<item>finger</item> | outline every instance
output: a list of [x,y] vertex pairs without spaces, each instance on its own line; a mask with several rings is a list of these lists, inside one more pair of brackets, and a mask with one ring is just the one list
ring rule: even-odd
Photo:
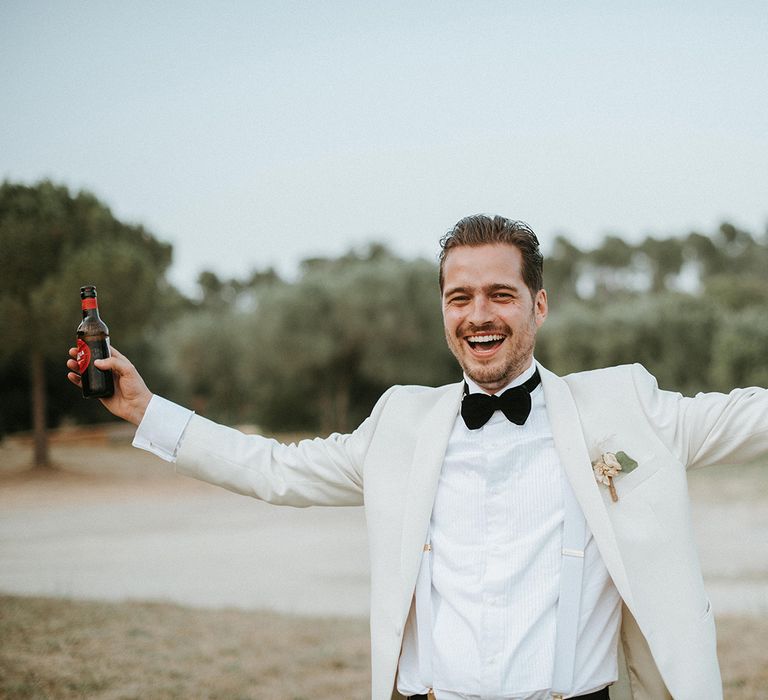
[[76,358],[78,351],[76,347],[70,347],[68,351],[69,356],[73,358]]
[[120,358],[127,359],[117,348],[111,345],[110,346],[110,351],[111,355]]
[[73,372],[69,372],[67,375],[68,380],[76,386],[81,387],[82,385],[81,379],[79,375]]
[[76,360],[72,359],[69,359],[66,364],[67,368],[76,373],[79,368],[79,366]]
[[97,368],[103,370],[110,370],[121,376],[128,374],[135,371],[135,369],[125,356],[116,354],[108,358],[98,359],[93,362]]

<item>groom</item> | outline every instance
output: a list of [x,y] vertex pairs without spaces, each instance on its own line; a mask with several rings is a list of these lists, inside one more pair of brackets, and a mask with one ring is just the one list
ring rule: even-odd
[[768,391],[754,388],[688,398],[658,389],[655,381],[639,364],[558,377],[536,363],[533,356],[536,334],[548,314],[538,241],[527,225],[499,217],[473,216],[461,220],[441,241],[440,284],[446,340],[464,371],[463,382],[438,388],[411,386],[390,388],[355,432],[286,445],[217,425],[151,393],[129,361],[118,352],[98,365],[115,373],[116,393],[104,402],[111,412],[139,426],[133,443],[175,463],[178,471],[278,505],[365,505],[371,561],[372,698],[389,700],[394,688],[407,697],[435,697],[441,700],[540,700],[553,697],[608,698],[616,698],[697,700],[722,698],[713,615],[704,587],[693,538],[686,484],[686,469],[710,464],[744,462],[768,451]]

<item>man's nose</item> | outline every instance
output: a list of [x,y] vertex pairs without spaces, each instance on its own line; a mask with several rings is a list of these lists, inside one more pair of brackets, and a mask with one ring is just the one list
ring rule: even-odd
[[483,297],[477,297],[473,299],[468,316],[467,320],[475,326],[480,326],[488,323],[492,321],[493,317],[491,306],[488,300]]

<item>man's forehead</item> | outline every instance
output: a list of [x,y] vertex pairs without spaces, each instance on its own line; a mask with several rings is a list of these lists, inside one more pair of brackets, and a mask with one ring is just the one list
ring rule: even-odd
[[516,247],[501,243],[476,246],[462,246],[449,250],[446,256],[444,266],[444,274],[446,286],[450,286],[470,284],[477,286],[483,286],[491,284],[519,284],[522,280],[522,255]]
[[446,252],[446,263],[451,260],[488,257],[493,258],[503,257],[520,261],[522,260],[522,254],[518,247],[510,243],[498,242],[493,243],[486,243],[475,245],[458,245],[451,248]]

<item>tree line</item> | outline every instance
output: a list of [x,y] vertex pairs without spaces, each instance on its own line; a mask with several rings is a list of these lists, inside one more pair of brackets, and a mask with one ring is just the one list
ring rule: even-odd
[[[267,430],[345,431],[360,423],[380,394],[393,383],[441,384],[458,380],[461,374],[443,339],[436,260],[405,259],[378,242],[339,257],[304,259],[295,277],[288,280],[267,267],[242,278],[223,279],[209,270],[199,275],[197,298],[184,296],[167,281],[172,249],[139,225],[121,222],[95,196],[46,181],[31,186],[6,182],[0,186],[0,252],[4,272],[0,288],[0,376],[4,393],[0,408],[0,434],[33,428],[40,438],[35,461],[45,463],[44,427],[109,419],[95,402],[83,401],[63,377],[63,362],[79,319],[79,286],[95,283],[114,344],[131,357],[153,389],[212,418],[234,424],[255,424]],[[557,374],[628,362],[643,362],[665,388],[690,393],[751,385],[768,386],[768,365],[763,358],[768,342],[768,233],[755,234],[725,223],[715,231],[631,242],[610,235],[592,249],[581,249],[562,235],[547,246],[544,274],[551,313],[541,332],[535,355]]]

